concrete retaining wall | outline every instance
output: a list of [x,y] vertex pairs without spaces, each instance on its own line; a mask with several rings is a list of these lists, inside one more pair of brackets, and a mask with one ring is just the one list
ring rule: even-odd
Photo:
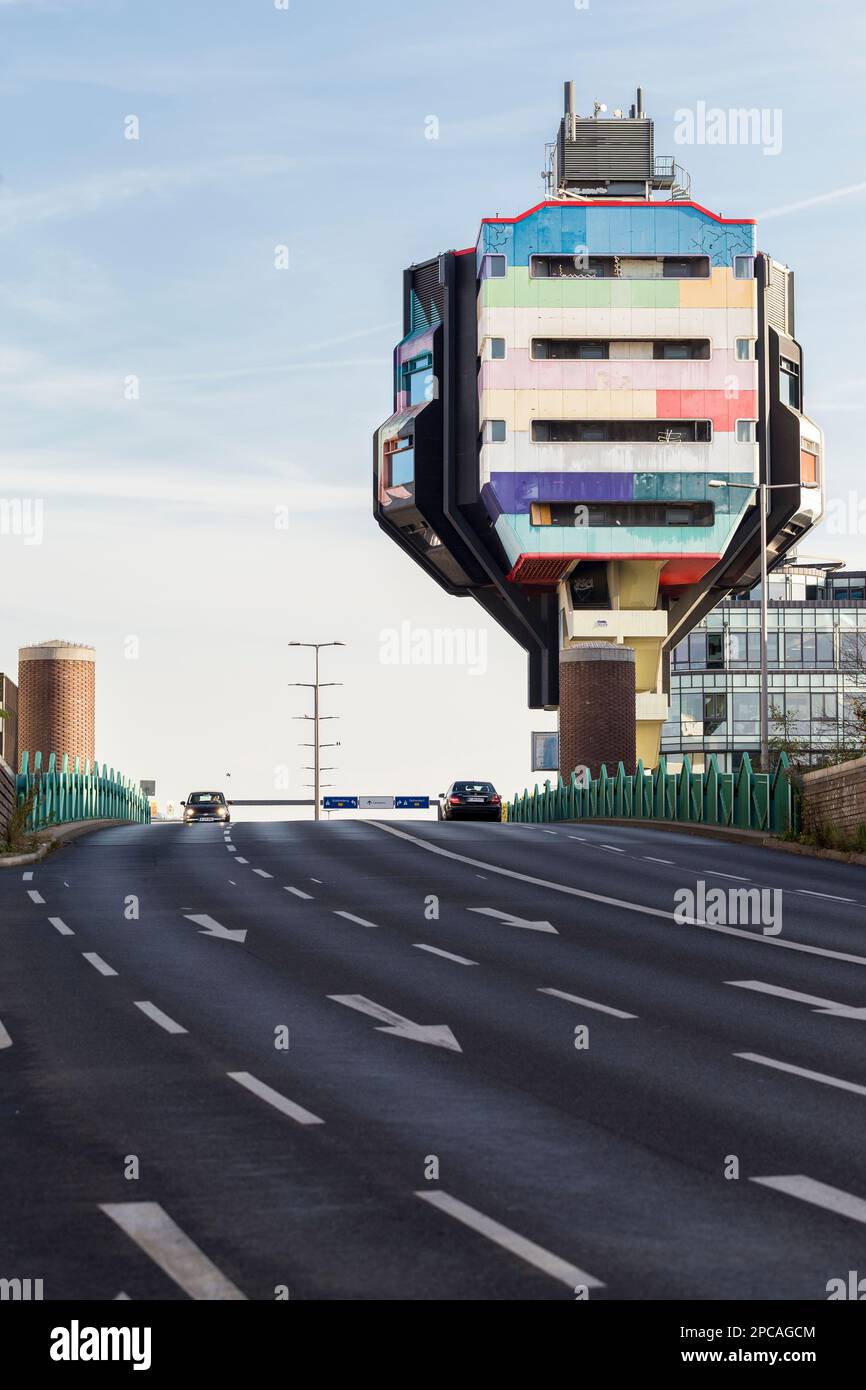
[[804,804],[804,830],[814,832],[822,826],[834,829],[845,837],[855,837],[859,825],[866,824],[866,756],[834,766],[806,773],[803,778]]

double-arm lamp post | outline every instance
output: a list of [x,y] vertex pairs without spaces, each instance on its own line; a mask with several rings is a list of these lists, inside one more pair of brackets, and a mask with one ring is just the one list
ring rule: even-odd
[[317,821],[321,816],[320,797],[320,777],[322,769],[320,763],[320,748],[337,744],[320,744],[319,737],[320,720],[326,718],[333,718],[337,716],[321,716],[319,710],[319,690],[327,686],[341,685],[341,682],[319,682],[319,653],[322,648],[328,647],[345,646],[341,641],[318,643],[291,641],[288,645],[292,647],[305,647],[313,649],[315,653],[315,683],[293,682],[289,684],[313,689],[314,698],[314,716],[305,715],[295,717],[314,721],[314,764],[312,769],[314,773],[314,817]]

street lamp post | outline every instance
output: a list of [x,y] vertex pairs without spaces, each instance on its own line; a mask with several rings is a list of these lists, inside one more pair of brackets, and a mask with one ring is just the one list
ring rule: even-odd
[[[345,646],[341,641],[315,643],[292,641],[288,645],[294,647],[305,647],[313,649],[315,653],[315,683],[294,682],[289,684],[313,689],[314,713],[312,717],[314,724],[314,764],[312,769],[314,773],[314,819],[320,820],[320,777],[322,769],[320,763],[320,749],[324,746],[337,746],[320,744],[319,737],[320,723],[322,718],[332,718],[336,716],[321,716],[319,706],[319,692],[321,688],[342,684],[341,682],[319,682],[319,651],[325,647]],[[312,716],[298,716],[308,721]]]
[[760,609],[760,673],[759,682],[760,754],[761,769],[769,772],[768,649],[768,594],[767,543],[767,492],[784,488],[817,488],[819,483],[801,482],[770,484],[763,482],[755,484],[731,482],[725,479],[710,479],[707,484],[712,488],[735,488],[757,493],[760,516],[760,562],[761,586]]

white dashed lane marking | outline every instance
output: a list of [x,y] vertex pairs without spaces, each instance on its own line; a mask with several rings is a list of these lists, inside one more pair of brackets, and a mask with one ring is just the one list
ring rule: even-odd
[[74,931],[66,925],[64,921],[58,917],[49,917],[47,921],[62,935],[75,935]]
[[353,923],[369,928],[376,928],[378,924],[373,923],[353,914],[343,910],[335,910],[335,914]]
[[457,963],[468,966],[473,965],[477,965],[478,963],[462,956],[454,954],[432,945],[421,943],[413,943],[416,948],[436,955]]
[[300,1124],[307,1125],[325,1123],[322,1119],[289,1099],[247,1072],[236,1072],[226,1074],[232,1079],[255,1095]]
[[101,956],[94,952],[82,952],[83,958],[89,962],[102,976],[116,976],[118,972],[108,965]]
[[44,904],[45,900],[37,890],[28,890],[28,896],[34,904]]
[[259,868],[256,868],[251,871],[255,874],[266,879],[270,879],[273,878],[273,875]]
[[313,896],[295,887],[289,886],[284,886],[284,890],[304,900],[311,900]]
[[199,1301],[242,1301],[246,1296],[220,1272],[202,1251],[176,1224],[159,1204],[152,1202],[100,1204],[100,1209],[192,1299]]
[[150,1001],[134,1001],[137,1008],[166,1031],[173,1034],[186,1034],[187,1030],[168,1016]]

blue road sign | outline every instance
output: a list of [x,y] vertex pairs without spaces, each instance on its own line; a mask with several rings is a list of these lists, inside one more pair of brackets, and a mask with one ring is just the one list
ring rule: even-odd
[[358,809],[359,805],[359,798],[356,796],[325,796],[322,801],[323,808],[328,810],[343,809]]
[[429,809],[430,805],[430,798],[427,796],[396,796],[394,800],[395,809]]

